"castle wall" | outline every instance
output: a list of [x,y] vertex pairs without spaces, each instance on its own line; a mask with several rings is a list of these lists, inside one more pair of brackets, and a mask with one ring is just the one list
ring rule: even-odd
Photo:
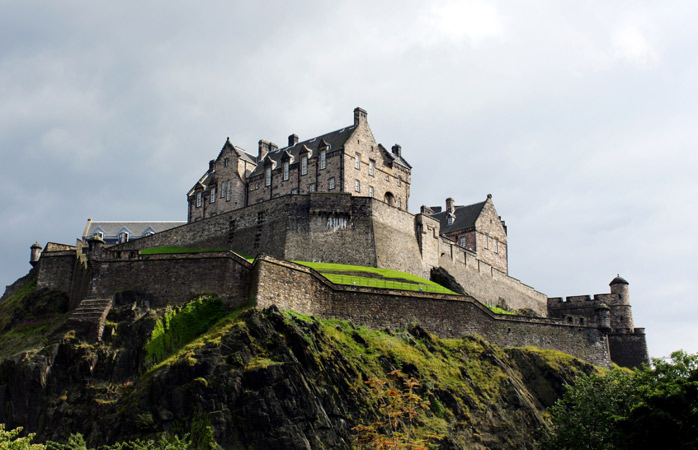
[[547,316],[547,296],[543,294],[485,263],[477,259],[475,255],[452,242],[446,239],[441,239],[441,253],[439,265],[448,271],[464,288],[468,294],[485,303],[497,306],[501,305],[511,310],[516,310],[528,308],[541,316]]
[[609,345],[612,361],[617,364],[624,367],[640,367],[644,364],[649,364],[649,356],[646,341],[645,333],[643,328],[637,328],[631,333],[612,333],[608,335]]
[[38,289],[46,288],[58,290],[70,294],[71,290],[71,282],[76,262],[76,254],[75,250],[64,251],[43,252],[39,260],[39,264],[37,284]]
[[268,257],[257,259],[255,279],[260,281],[254,294],[256,305],[260,307],[275,305],[282,309],[290,309],[302,314],[350,320],[357,324],[377,329],[397,329],[416,322],[443,338],[460,338],[472,334],[478,334],[490,342],[502,346],[522,346],[531,345],[547,349],[559,350],[598,365],[609,367],[611,360],[606,337],[599,329],[591,327],[568,326],[550,319],[495,315],[479,302],[471,298],[448,295],[398,291],[351,286],[337,286],[320,277],[310,269]]
[[187,302],[199,295],[207,293],[217,293],[229,307],[241,306],[249,301],[249,285],[251,277],[251,264],[228,252],[179,254],[142,256],[137,259],[112,259],[100,261],[93,261],[92,278],[89,294],[97,297],[110,296],[130,289],[153,295],[153,307],[160,307]]
[[507,234],[489,196],[476,222],[475,226],[478,231],[474,234],[476,242],[475,247],[479,259],[490,265],[495,269],[504,273],[508,273],[507,244]]

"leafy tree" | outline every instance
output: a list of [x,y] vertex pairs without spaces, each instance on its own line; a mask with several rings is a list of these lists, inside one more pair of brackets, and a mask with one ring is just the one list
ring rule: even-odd
[[602,374],[581,375],[574,386],[569,387],[564,395],[549,411],[552,425],[540,443],[541,448],[547,450],[642,450],[646,449],[681,450],[698,449],[698,356],[679,351],[672,354],[670,360],[653,360],[653,367],[632,371],[617,368]]

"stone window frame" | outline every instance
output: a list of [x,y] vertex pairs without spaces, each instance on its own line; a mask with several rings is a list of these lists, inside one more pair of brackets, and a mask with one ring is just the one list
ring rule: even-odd
[[232,184],[232,180],[228,180],[227,185],[226,191],[225,193],[226,201],[230,201],[231,199]]
[[369,186],[369,197],[373,198],[374,196],[374,190],[373,186]]
[[226,192],[227,182],[224,181],[220,183],[219,191],[220,193],[220,197],[221,199],[225,198],[226,194]]
[[401,209],[402,207],[401,198],[398,197],[397,200],[397,205],[398,209]]
[[290,177],[290,164],[288,161],[284,161],[283,164],[282,169],[283,167],[283,181],[288,181]]
[[369,159],[369,174],[370,176],[374,176],[375,166],[375,161],[371,159]]
[[267,167],[266,169],[265,167],[265,186],[269,187],[270,185],[271,187],[272,175],[272,169],[271,167]]
[[196,201],[196,207],[198,208],[202,206],[202,192],[197,192]]
[[307,175],[308,171],[308,159],[307,155],[303,155],[301,159],[301,175]]
[[329,179],[328,186],[329,190],[334,190],[335,188],[335,179],[336,178],[332,177]]
[[216,199],[216,195],[217,193],[215,185],[214,187],[211,187],[210,202],[211,203],[215,203]]
[[355,169],[360,170],[361,164],[361,157],[359,153],[356,153],[355,156],[355,165],[354,163]]
[[320,156],[320,169],[322,170],[326,169],[327,165],[326,156],[326,152],[325,150],[321,150],[320,153],[319,158]]
[[355,180],[354,190],[358,193],[362,192],[361,191],[360,184],[360,180],[356,179]]
[[314,183],[310,183],[309,188],[309,192],[316,192],[316,184]]
[[460,237],[459,244],[461,247],[466,248],[467,242],[467,240],[465,236],[461,236],[463,237]]

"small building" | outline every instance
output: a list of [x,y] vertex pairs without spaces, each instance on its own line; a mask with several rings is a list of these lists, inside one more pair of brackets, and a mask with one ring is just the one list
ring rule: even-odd
[[115,221],[94,221],[89,217],[87,223],[82,235],[82,241],[87,243],[87,239],[97,235],[107,244],[125,243],[131,240],[137,239],[186,224],[186,222],[174,221],[131,221],[127,222]]
[[492,195],[488,194],[485,201],[469,205],[456,205],[453,198],[446,198],[446,206],[444,210],[439,206],[428,207],[422,206],[421,213],[430,215],[439,221],[442,236],[453,241],[461,247],[475,254],[478,260],[482,261],[508,275],[507,229],[505,223],[497,213],[492,201]]

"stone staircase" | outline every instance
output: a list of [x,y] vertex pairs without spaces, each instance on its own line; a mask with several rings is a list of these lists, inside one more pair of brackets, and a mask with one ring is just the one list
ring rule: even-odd
[[101,340],[107,316],[113,304],[113,298],[100,298],[88,297],[83,299],[77,308],[73,311],[66,324],[68,328],[76,330],[76,335],[91,341],[97,341]]

